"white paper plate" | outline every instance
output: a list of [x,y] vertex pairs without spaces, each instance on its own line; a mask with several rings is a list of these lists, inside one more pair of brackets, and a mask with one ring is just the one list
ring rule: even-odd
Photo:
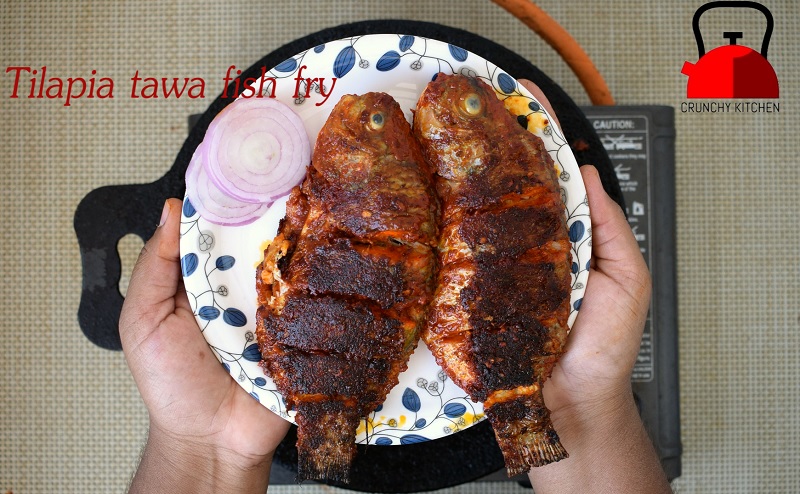
[[[576,316],[585,288],[591,251],[589,212],[584,186],[574,157],[561,132],[532,95],[503,70],[488,61],[457,46],[431,39],[405,35],[386,34],[360,36],[333,41],[299,53],[268,71],[266,76],[275,78],[275,97],[291,106],[302,118],[313,147],[317,135],[331,110],[344,94],[361,94],[371,91],[384,91],[397,100],[410,122],[419,95],[437,72],[458,73],[478,77],[493,86],[510,111],[528,124],[528,129],[542,138],[555,163],[566,208],[573,259],[570,328]],[[276,202],[263,217],[246,226],[224,227],[205,221],[188,200],[184,200],[181,231],[181,262],[186,290],[193,310],[205,338],[222,365],[243,388],[266,407],[289,421],[294,421],[270,378],[265,375],[258,363],[261,358],[254,334],[256,309],[255,272],[265,248],[276,234],[279,222],[285,213],[285,198]],[[463,430],[483,419],[483,405],[471,401],[441,370],[424,344],[420,342],[397,386],[391,392],[382,406],[363,421],[358,431],[356,442],[381,445],[401,445],[434,439]],[[302,78],[319,79],[310,85],[308,98],[305,83],[298,84],[296,78],[302,67]],[[323,104],[319,78],[324,93],[332,92]]]

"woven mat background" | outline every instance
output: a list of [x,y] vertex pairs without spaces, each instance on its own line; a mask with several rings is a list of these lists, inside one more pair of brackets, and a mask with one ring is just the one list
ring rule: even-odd
[[[220,90],[223,73],[230,64],[245,68],[280,45],[322,28],[363,19],[400,18],[431,21],[466,29],[509,47],[532,61],[566,89],[579,104],[589,103],[579,83],[554,52],[513,17],[487,0],[437,1],[208,2],[67,1],[31,2],[1,0],[0,5],[0,68],[18,65],[47,68],[48,77],[112,77],[117,84],[113,100],[82,99],[67,108],[59,100],[11,98],[12,74],[0,74],[0,194],[2,271],[0,321],[0,491],[16,493],[103,493],[123,491],[135,466],[146,429],[146,415],[121,353],[101,350],[86,340],[75,321],[81,283],[81,266],[72,220],[77,203],[91,190],[102,185],[151,182],[167,171],[186,135],[186,116],[201,112]],[[677,211],[683,476],[672,484],[678,493],[800,492],[800,311],[800,230],[797,226],[800,145],[795,134],[800,126],[800,14],[791,0],[764,0],[776,19],[769,55],[781,82],[780,114],[682,114],[686,80],[679,72],[684,60],[697,60],[690,19],[702,1],[674,2],[543,0],[538,3],[573,34],[593,58],[620,104],[667,104],[677,108]],[[154,77],[203,77],[207,81],[206,100],[132,100],[127,93],[134,71]],[[765,23],[756,11],[709,14],[701,25],[711,47],[722,43],[721,32],[739,25],[746,34],[740,43],[758,47]],[[517,485],[472,484],[446,490],[453,493],[518,492]],[[143,242],[128,236],[120,244],[124,272],[128,273]],[[330,487],[275,487],[270,492],[311,494],[336,491]]]

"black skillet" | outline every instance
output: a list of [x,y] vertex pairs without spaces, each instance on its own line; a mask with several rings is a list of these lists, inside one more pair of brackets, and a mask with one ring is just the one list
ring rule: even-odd
[[[88,339],[100,347],[112,350],[121,350],[117,323],[123,300],[118,288],[121,266],[116,243],[131,232],[147,240],[155,229],[163,203],[167,197],[183,197],[185,189],[184,176],[189,160],[211,121],[232,99],[218,97],[198,119],[180,150],[172,167],[159,179],[152,183],[100,187],[87,194],[77,207],[74,224],[79,243],[83,273],[82,291],[78,315],[80,327]],[[242,79],[259,75],[261,66],[272,67],[301,51],[341,38],[367,34],[400,33],[437,39],[459,46],[491,61],[516,78],[530,79],[540,87],[550,100],[579,165],[592,164],[598,168],[604,188],[615,201],[624,206],[624,201],[611,163],[596,133],[579,108],[559,86],[528,61],[515,53],[491,41],[466,31],[431,23],[401,20],[378,20],[347,24],[319,31],[282,46],[264,57],[240,75]],[[475,480],[503,468],[503,460],[487,422],[483,422],[457,434],[433,441],[399,447],[359,446],[359,453],[353,466],[352,481],[347,487],[352,490],[374,492],[415,492],[439,489]],[[281,467],[295,471],[297,455],[295,447],[296,431],[294,427],[275,453],[275,462]]]

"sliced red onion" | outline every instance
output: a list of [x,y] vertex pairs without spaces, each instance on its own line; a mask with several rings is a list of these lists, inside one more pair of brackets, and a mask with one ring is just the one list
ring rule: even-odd
[[227,226],[239,226],[251,223],[260,217],[268,210],[271,203],[245,203],[231,197],[226,193],[218,188],[208,175],[201,158],[203,151],[202,143],[195,152],[186,171],[187,195],[191,203],[203,218],[214,223]]
[[289,106],[270,98],[240,98],[224,109],[209,126],[204,141],[203,161],[210,179],[218,188],[239,201],[251,203],[269,202],[287,193],[304,178],[311,153],[310,143],[301,119]]
[[302,121],[289,106],[272,99],[252,98],[241,98],[228,105],[210,124],[203,141],[194,153],[186,172],[187,196],[202,217],[214,223],[231,226],[248,224],[265,213],[274,200],[285,195],[304,178],[311,154],[310,143]]

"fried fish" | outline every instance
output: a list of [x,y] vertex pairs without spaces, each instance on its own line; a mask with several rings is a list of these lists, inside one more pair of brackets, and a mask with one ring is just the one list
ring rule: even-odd
[[418,101],[412,130],[435,174],[435,185],[442,207],[438,256],[440,266],[428,324],[422,336],[442,369],[476,401],[481,401],[503,453],[509,477],[567,457],[544,404],[541,389],[563,351],[568,330],[570,283],[570,247],[562,202],[553,163],[541,140],[521,127],[486,83],[466,76],[440,74],[427,87]]
[[360,96],[346,95],[336,105],[319,134],[305,182],[291,191],[286,214],[257,271],[258,314],[256,334],[263,357],[262,365],[286,401],[288,409],[297,411],[299,464],[298,479],[327,479],[348,482],[350,465],[356,452],[355,433],[360,420],[380,405],[397,381],[418,341],[434,288],[436,260],[434,251],[438,235],[438,202],[433,190],[432,172],[423,158],[400,107],[387,93],[370,93]]

